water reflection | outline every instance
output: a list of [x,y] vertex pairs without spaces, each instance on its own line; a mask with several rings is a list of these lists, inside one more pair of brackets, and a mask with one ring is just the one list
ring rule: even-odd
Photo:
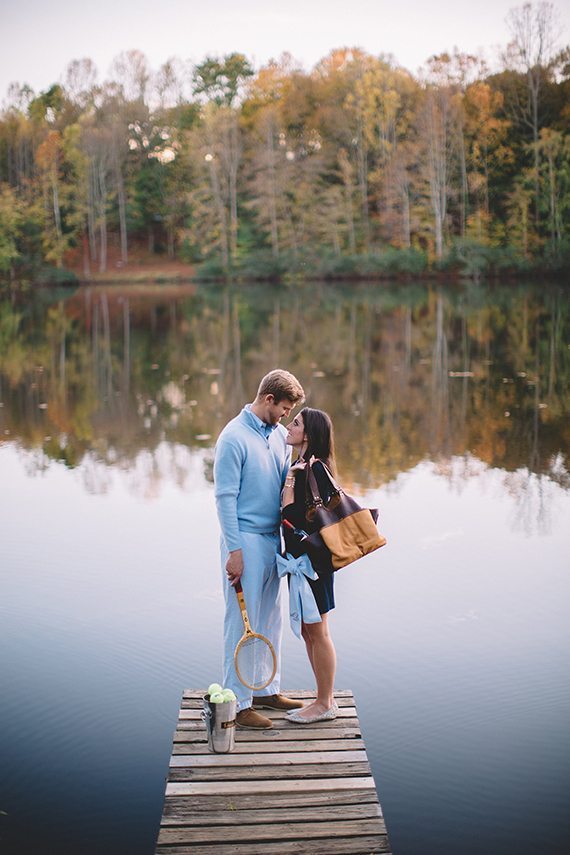
[[[213,442],[223,424],[254,392],[261,373],[278,364],[292,368],[304,382],[311,404],[329,409],[337,427],[340,470],[380,509],[389,544],[337,578],[339,608],[332,617],[339,655],[338,687],[352,687],[395,852],[476,855],[483,827],[492,854],[569,852],[567,814],[561,795],[568,777],[568,531],[569,477],[565,450],[568,445],[568,309],[559,293],[514,287],[437,290],[426,287],[346,287],[297,291],[253,288],[217,293],[204,289],[87,289],[61,295],[44,291],[20,304],[0,304],[0,480],[3,490],[0,580],[0,685],[9,687],[0,706],[0,838],[10,851],[137,855],[153,852],[181,687],[202,687],[219,676],[223,601],[210,462]],[[302,643],[285,631],[286,687],[309,686],[312,678]]]
[[15,441],[27,452],[26,469],[41,472],[50,458],[82,470],[85,488],[104,493],[109,482],[108,467],[126,471],[133,489],[149,494],[156,490],[168,467],[168,477],[183,485],[189,477],[189,459],[179,449],[211,446],[224,423],[253,395],[260,375],[275,365],[285,365],[302,379],[310,404],[329,410],[336,425],[340,467],[345,481],[368,487],[388,482],[426,458],[436,461],[442,475],[449,478],[451,458],[464,457],[466,466],[453,478],[470,479],[475,461],[510,472],[504,486],[517,498],[521,520],[547,516],[542,476],[568,488],[568,470],[561,452],[568,447],[567,404],[570,354],[567,346],[568,306],[559,291],[509,286],[475,286],[445,290],[419,286],[373,288],[317,286],[307,290],[248,287],[223,292],[192,288],[84,288],[63,296],[46,292],[19,304],[0,303],[0,430],[3,441]]

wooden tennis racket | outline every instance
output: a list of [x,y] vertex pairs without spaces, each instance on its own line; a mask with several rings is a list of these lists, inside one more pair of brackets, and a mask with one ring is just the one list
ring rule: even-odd
[[234,662],[238,678],[243,685],[252,690],[260,690],[269,685],[274,678],[277,668],[277,659],[273,646],[268,638],[252,630],[248,618],[241,582],[239,580],[235,587],[245,631],[234,650]]

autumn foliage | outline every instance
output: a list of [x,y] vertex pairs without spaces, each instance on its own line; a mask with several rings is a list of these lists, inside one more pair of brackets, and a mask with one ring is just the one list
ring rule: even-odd
[[133,50],[116,58],[110,79],[100,83],[91,60],[71,62],[61,83],[37,95],[26,86],[12,85],[0,122],[0,272],[12,277],[27,276],[45,264],[59,268],[73,262],[85,279],[118,263],[123,268],[140,252],[189,263],[205,276],[235,275],[276,278],[287,274],[331,276],[377,276],[451,269],[476,277],[491,271],[530,268],[564,268],[570,257],[570,67],[568,50],[554,49],[552,7],[527,5],[511,13],[512,42],[504,53],[502,71],[491,73],[482,59],[456,52],[432,57],[417,77],[388,58],[346,48],[333,51],[308,72],[286,54],[256,71],[242,54],[208,58],[191,70],[174,58],[154,73],[142,53]]

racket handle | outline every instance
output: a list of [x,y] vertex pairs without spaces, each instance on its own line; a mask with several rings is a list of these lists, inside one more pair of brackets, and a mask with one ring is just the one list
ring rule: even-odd
[[290,530],[302,540],[309,538],[307,532],[302,529],[298,528],[292,524],[289,520],[283,518],[283,525]]
[[242,616],[242,618],[246,632],[251,632],[251,628],[249,623],[249,619],[247,613],[243,591],[240,579],[238,581],[234,587],[237,595],[238,602]]

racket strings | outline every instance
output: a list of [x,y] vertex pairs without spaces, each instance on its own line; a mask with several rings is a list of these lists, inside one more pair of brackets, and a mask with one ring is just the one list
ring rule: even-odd
[[275,662],[273,653],[269,643],[262,638],[253,636],[241,640],[235,652],[235,664],[240,680],[251,688],[258,689],[266,687],[272,681],[275,671]]

